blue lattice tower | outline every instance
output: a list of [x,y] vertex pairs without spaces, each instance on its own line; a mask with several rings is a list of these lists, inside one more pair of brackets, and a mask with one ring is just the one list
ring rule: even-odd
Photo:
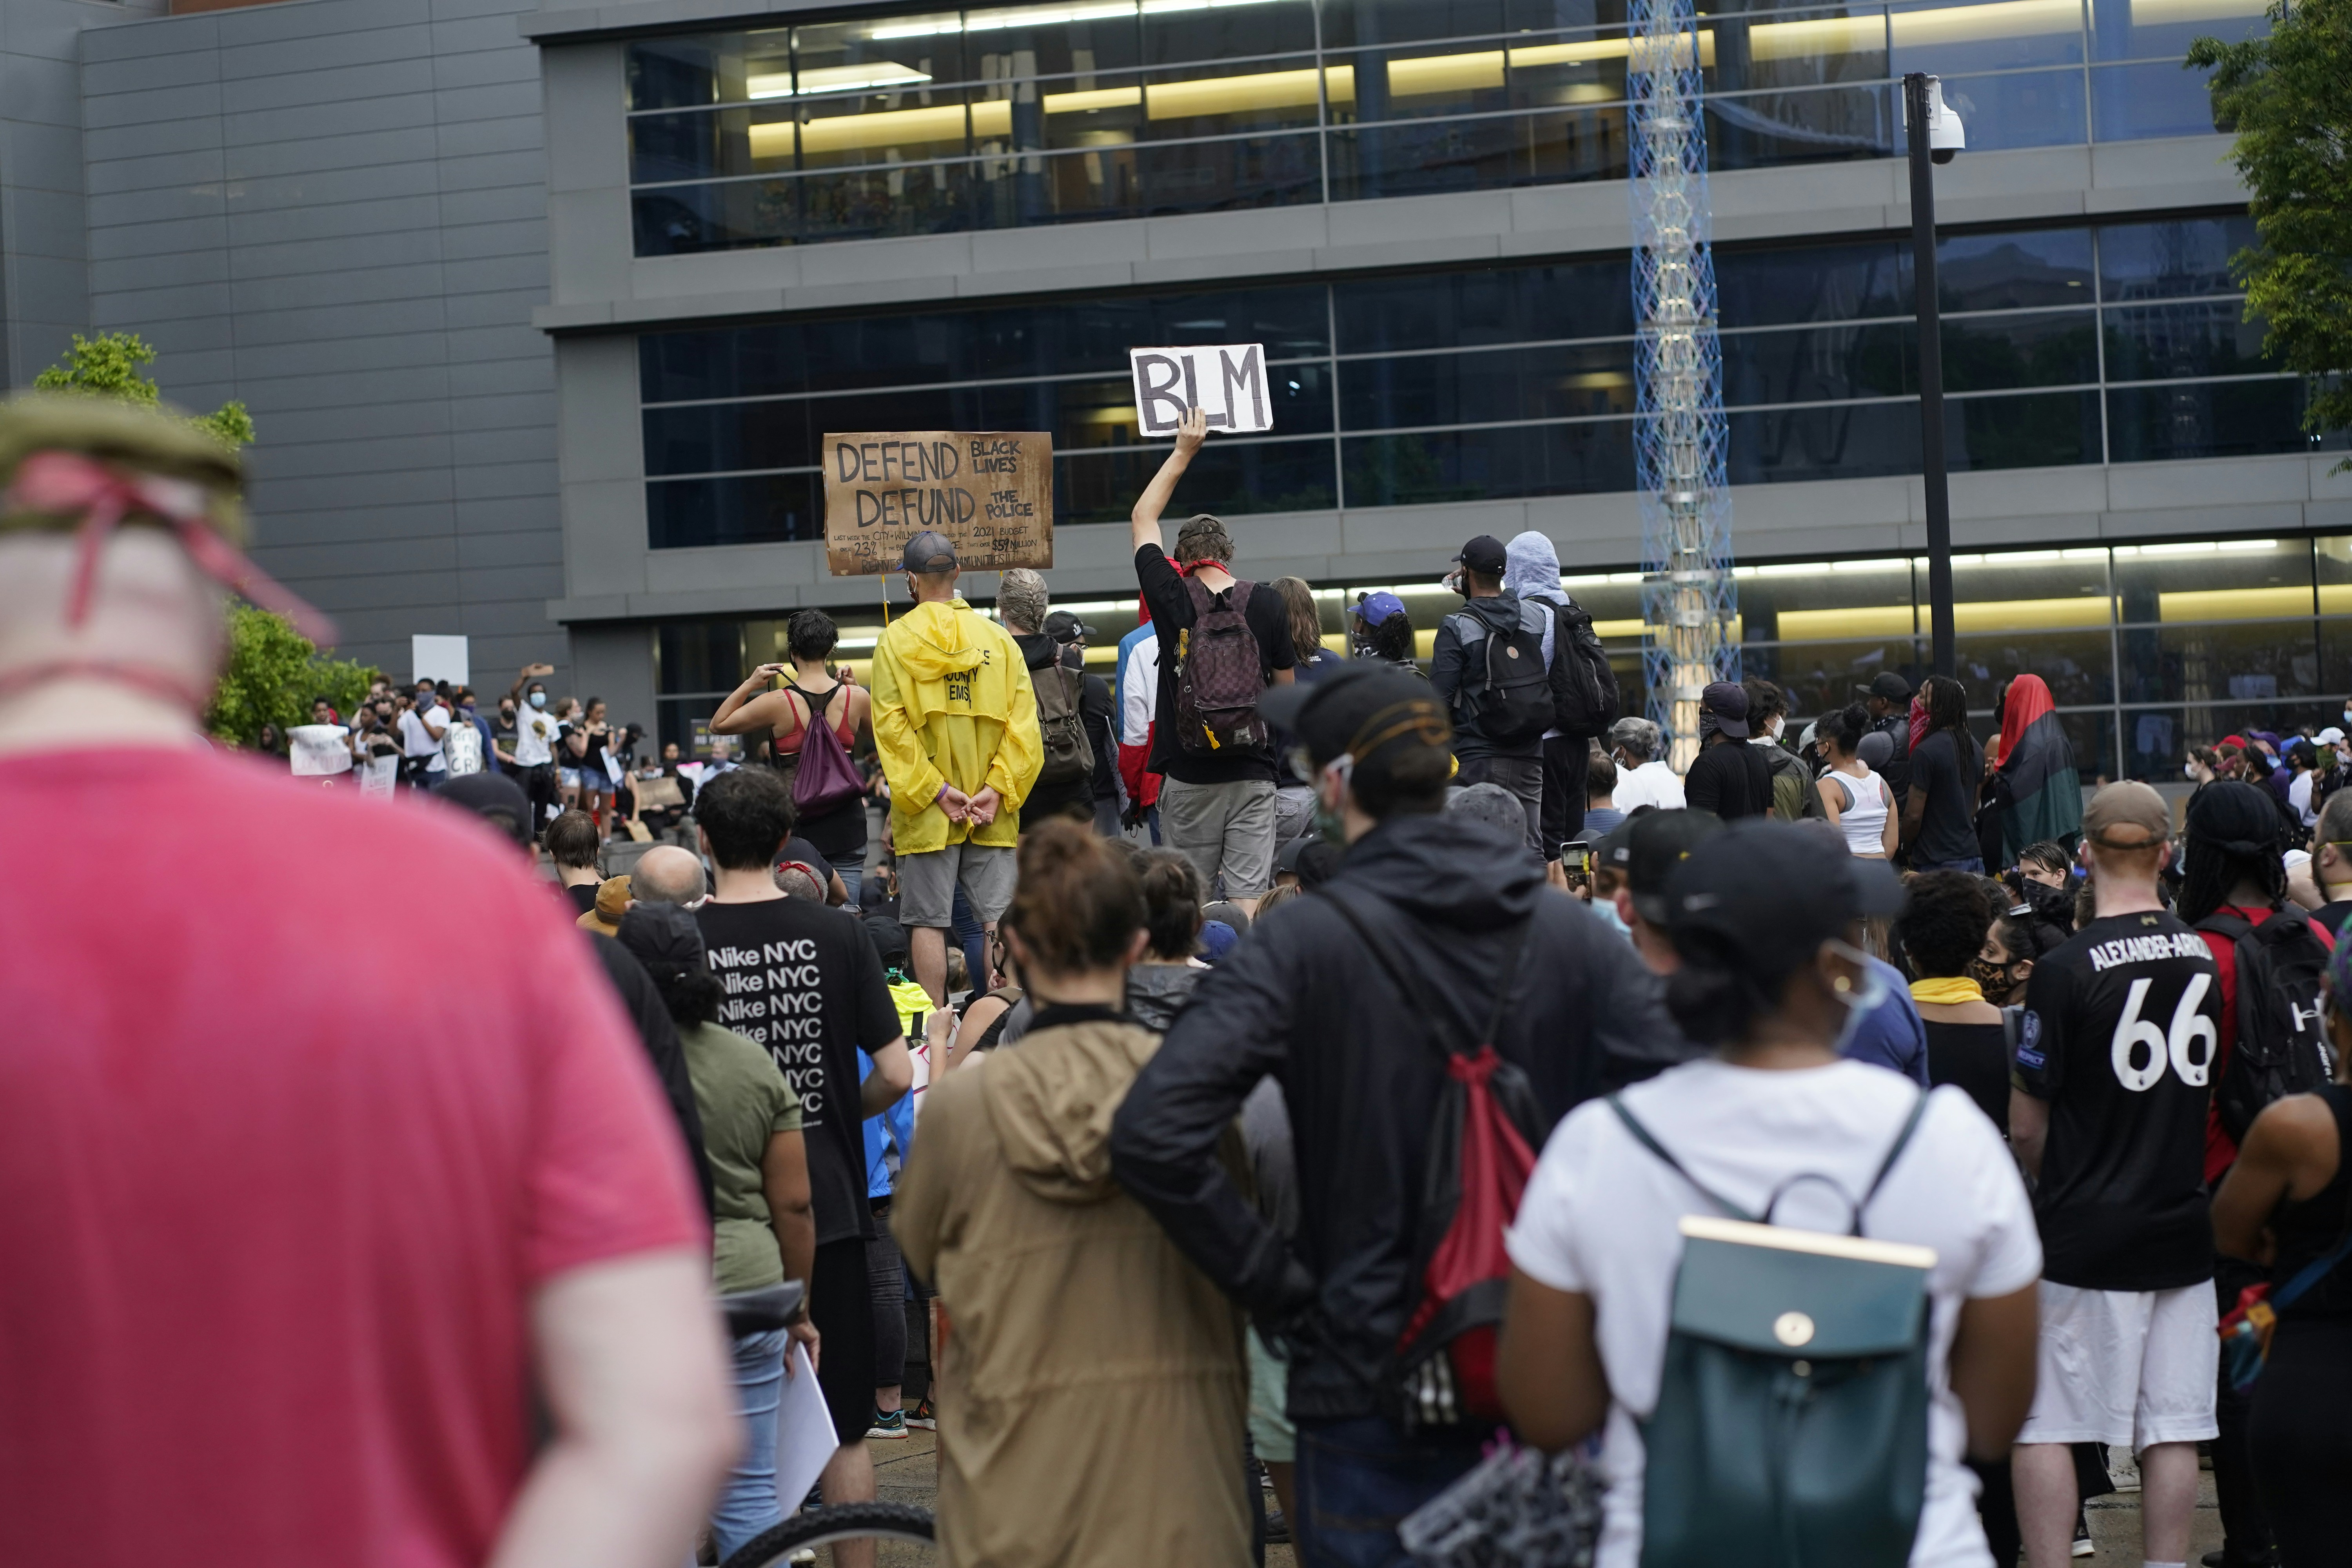
[[1739,679],[1720,359],[1707,184],[1699,40],[1692,0],[1632,0],[1628,77],[1636,404],[1636,471],[1643,525],[1643,620],[1649,716],[1667,733],[1669,761],[1681,772],[1697,750],[1697,702],[1707,681]]

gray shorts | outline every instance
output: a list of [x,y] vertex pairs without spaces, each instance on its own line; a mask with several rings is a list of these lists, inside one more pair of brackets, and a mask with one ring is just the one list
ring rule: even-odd
[[1016,876],[1015,851],[1013,847],[989,847],[967,843],[950,844],[937,852],[898,854],[897,866],[900,896],[900,921],[906,927],[952,928],[954,894],[960,881],[983,926],[999,921],[1013,895]]
[[1255,899],[1266,894],[1271,885],[1276,833],[1276,791],[1271,780],[1248,780],[1211,784],[1192,784],[1170,777],[1164,783],[1158,805],[1165,842],[1192,859],[1202,879],[1204,898]]

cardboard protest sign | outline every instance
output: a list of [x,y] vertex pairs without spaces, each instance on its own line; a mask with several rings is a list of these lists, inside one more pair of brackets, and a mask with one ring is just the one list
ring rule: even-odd
[[1130,349],[1130,360],[1140,432],[1146,439],[1172,437],[1186,408],[1198,405],[1204,411],[1210,429],[1234,435],[1271,430],[1274,412],[1267,386],[1263,344],[1244,344]]
[[934,529],[953,542],[961,566],[970,570],[997,571],[1017,566],[1045,569],[1052,566],[1052,438],[1047,433],[915,431],[824,435],[825,541],[829,571],[835,576],[885,574],[898,571],[904,545],[915,533]]

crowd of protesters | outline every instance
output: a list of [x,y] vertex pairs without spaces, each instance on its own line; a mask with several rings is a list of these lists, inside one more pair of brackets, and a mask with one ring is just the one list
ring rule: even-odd
[[[1222,519],[1160,525],[1206,431],[1195,412],[1130,519],[1143,621],[1105,681],[1036,573],[1006,573],[992,618],[963,598],[954,542],[918,533],[898,561],[906,597],[855,685],[818,611],[710,717],[720,755],[687,763],[525,668],[494,706],[431,680],[315,710],[296,746],[416,795],[393,816],[194,745],[226,594],[290,601],[241,558],[236,459],[158,415],[32,399],[0,407],[0,481],[37,462],[81,476],[78,505],[0,503],[0,793],[34,896],[0,903],[12,1022],[0,1053],[0,1238],[19,1284],[0,1323],[0,1562],[631,1565],[722,1560],[778,1522],[778,1414],[793,1377],[817,1379],[835,1445],[808,1507],[874,1499],[873,1442],[937,1431],[940,1557],[956,1564],[1240,1564],[1286,1535],[1314,1568],[1399,1565],[1429,1518],[1495,1517],[1498,1433],[1597,1486],[1596,1563],[2058,1566],[2085,1552],[2091,1497],[2137,1490],[2144,1563],[2183,1568],[2204,1459],[2227,1540],[2208,1564],[2320,1568],[2352,1552],[2352,810],[2341,731],[2236,736],[2190,753],[2176,799],[2133,781],[2085,790],[2047,686],[2025,674],[1995,693],[1982,738],[1960,682],[1886,672],[1800,729],[1770,681],[1707,685],[1689,747],[1630,713],[1543,537],[1465,542],[1427,663],[1393,595],[1350,605],[1348,658],[1327,650],[1304,583],[1259,583]],[[386,820],[429,878],[410,900],[349,899],[338,876],[356,836]],[[388,951],[435,980],[379,1010],[352,1005],[350,962]],[[798,1317],[730,1334],[718,1310],[796,1284]],[[236,872],[164,898],[153,868],[219,859]],[[601,875],[617,825],[647,846],[621,877]],[[1516,1506],[1574,1511],[1560,1469]]]

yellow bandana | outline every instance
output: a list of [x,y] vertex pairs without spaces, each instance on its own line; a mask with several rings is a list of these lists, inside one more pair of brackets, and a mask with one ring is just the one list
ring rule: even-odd
[[1915,1003],[1939,1005],[1953,1005],[1984,1000],[1981,987],[1976,979],[1964,976],[1914,980],[1908,989]]

